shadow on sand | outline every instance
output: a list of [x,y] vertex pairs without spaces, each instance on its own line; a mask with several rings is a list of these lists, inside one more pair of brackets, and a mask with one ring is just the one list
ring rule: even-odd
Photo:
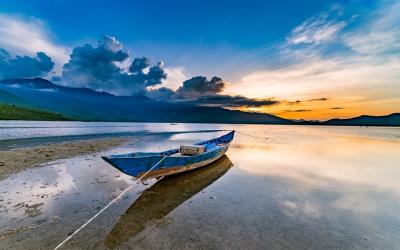
[[204,167],[178,175],[165,177],[149,188],[144,191],[140,196],[128,209],[122,216],[108,235],[105,240],[106,247],[111,248],[115,248],[144,229],[147,223],[153,220],[158,220],[163,218],[181,204],[214,182],[226,173],[232,167],[232,163],[225,154],[218,160]]

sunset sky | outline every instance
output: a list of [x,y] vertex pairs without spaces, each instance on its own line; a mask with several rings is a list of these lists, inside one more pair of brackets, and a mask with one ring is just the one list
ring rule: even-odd
[[[297,1],[291,0],[269,1],[106,1],[6,1],[0,1],[0,48],[7,52],[9,57],[24,56],[35,57],[37,52],[44,52],[54,63],[54,68],[43,77],[57,81],[62,85],[85,86],[86,77],[79,85],[74,71],[68,75],[67,69],[74,69],[76,65],[70,62],[72,50],[89,42],[96,49],[96,43],[101,48],[102,36],[110,39],[103,42],[113,51],[123,51],[128,54],[120,60],[113,61],[123,73],[136,57],[149,57],[148,71],[153,64],[155,72],[160,69],[166,72],[166,77],[161,76],[160,84],[147,84],[152,89],[167,87],[182,94],[179,88],[185,80],[195,76],[218,77],[223,78],[224,84],[214,92],[221,100],[195,98],[200,104],[223,106],[227,108],[268,113],[291,119],[321,119],[352,117],[364,114],[383,115],[400,111],[400,1],[319,1],[313,0]],[[113,80],[107,79],[89,87],[122,95],[136,93],[128,86],[120,86]]]

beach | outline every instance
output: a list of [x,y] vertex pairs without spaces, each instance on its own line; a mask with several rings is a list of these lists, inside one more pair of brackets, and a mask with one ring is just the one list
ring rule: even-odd
[[[153,179],[135,184],[132,189],[63,245],[61,249],[239,249],[281,248],[300,249],[393,249],[400,245],[400,218],[397,211],[400,207],[399,162],[400,128],[250,125],[208,124],[159,124],[159,131],[154,124],[104,124],[50,123],[46,125],[41,123],[26,124],[10,132],[5,131],[8,125],[3,123],[1,133],[9,135],[0,153],[2,177],[0,181],[0,249],[53,249],[134,182],[135,178],[125,175],[102,160],[100,156],[137,151],[160,151],[213,138],[226,132],[217,130],[235,129],[238,133],[225,156],[207,167],[188,173],[158,180]],[[99,131],[89,138],[86,131]],[[114,134],[103,134],[112,129]]]
[[3,179],[10,175],[31,167],[37,167],[41,164],[51,161],[68,158],[79,155],[93,153],[115,147],[120,146],[129,141],[129,138],[109,138],[107,139],[100,139],[80,141],[57,143],[41,146],[31,147],[19,149],[3,151],[0,151],[0,179]]

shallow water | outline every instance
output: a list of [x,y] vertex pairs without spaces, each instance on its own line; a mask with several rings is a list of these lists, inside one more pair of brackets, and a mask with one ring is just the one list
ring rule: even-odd
[[[151,181],[146,185],[138,184],[122,198],[71,239],[62,249],[104,249],[108,248],[125,249],[173,248],[182,249],[202,248],[213,249],[251,249],[270,248],[321,249],[378,248],[391,249],[400,247],[400,157],[400,128],[239,125],[160,124],[159,130],[172,126],[174,131],[184,130],[236,129],[238,132],[225,158],[205,169],[155,182]],[[99,158],[103,153],[76,157],[57,161],[19,173],[0,182],[0,248],[12,248],[49,249],[53,248],[135,180],[112,168]],[[151,141],[133,136],[131,145],[111,150],[107,153],[160,150],[213,137],[223,132],[215,133],[182,133],[153,136]]]
[[145,123],[101,122],[90,122],[62,121],[58,122],[38,121],[0,121],[0,140],[11,139],[31,138],[44,137],[67,136],[85,135],[114,134],[112,133],[121,134],[152,132],[163,132],[180,131],[217,129],[221,126],[214,124],[188,124],[182,123],[178,124],[174,123]]

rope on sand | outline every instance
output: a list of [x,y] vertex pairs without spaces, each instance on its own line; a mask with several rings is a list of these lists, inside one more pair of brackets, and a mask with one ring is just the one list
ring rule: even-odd
[[84,228],[92,221],[115,202],[118,200],[126,193],[136,184],[140,181],[151,171],[163,161],[167,156],[164,156],[163,158],[152,167],[135,182],[133,183],[129,186],[121,193],[109,203],[102,209],[88,220],[79,228],[75,231],[63,241],[58,245],[53,249],[56,250],[60,248],[67,242],[76,234]]

